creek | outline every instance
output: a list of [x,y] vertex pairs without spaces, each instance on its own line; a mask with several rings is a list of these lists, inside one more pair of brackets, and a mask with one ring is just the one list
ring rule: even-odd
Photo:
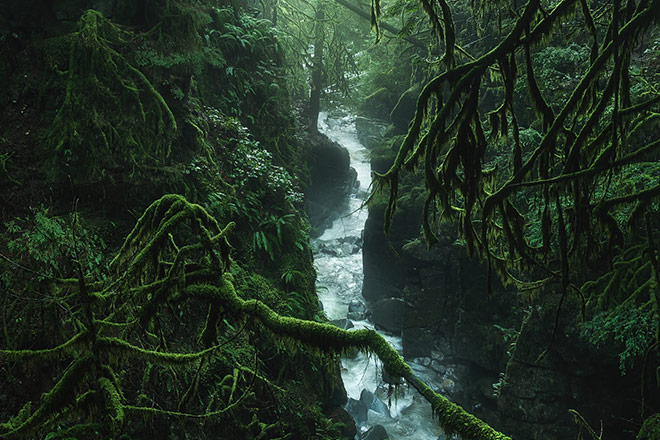
[[[313,240],[315,266],[318,274],[317,289],[325,313],[337,326],[374,329],[374,325],[370,320],[366,302],[362,296],[363,267],[362,260],[362,235],[368,212],[366,207],[360,208],[367,197],[371,179],[369,152],[358,140],[353,116],[322,113],[319,118],[319,130],[349,151],[352,166],[357,172],[358,184],[347,202],[345,210],[321,236]],[[433,440],[446,438],[433,419],[430,404],[413,389],[404,384],[391,394],[392,387],[383,379],[381,365],[376,357],[363,353],[342,357],[342,377],[349,399],[346,409],[356,421],[360,438],[383,438],[372,427],[382,424],[391,440],[404,439]],[[402,345],[401,336],[380,332],[385,339],[401,353]],[[416,372],[425,381],[433,375],[427,375],[421,365],[412,365]]]

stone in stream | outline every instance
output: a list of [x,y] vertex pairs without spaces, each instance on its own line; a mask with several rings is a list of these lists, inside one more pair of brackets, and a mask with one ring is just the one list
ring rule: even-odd
[[346,404],[345,410],[351,415],[357,424],[363,424],[367,419],[368,409],[364,402],[360,400],[349,398]]
[[347,318],[350,320],[364,320],[368,314],[368,310],[366,306],[361,302],[357,300],[352,300],[349,305],[348,310]]
[[378,326],[389,332],[396,333],[400,333],[403,329],[403,317],[404,303],[402,299],[398,298],[385,298],[375,303],[372,307],[372,321]]
[[332,320],[331,323],[336,326],[342,329],[347,330],[353,328],[354,326],[351,320],[343,318],[343,319]]
[[363,389],[360,396],[360,401],[364,403],[368,410],[372,410],[381,415],[385,416],[389,418],[390,416],[390,411],[388,406],[381,400],[371,392],[365,389]]
[[361,437],[362,440],[386,440],[390,438],[385,429],[382,425],[375,425],[367,430]]

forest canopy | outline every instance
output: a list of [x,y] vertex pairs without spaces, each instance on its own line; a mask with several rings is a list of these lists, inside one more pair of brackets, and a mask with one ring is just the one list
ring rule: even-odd
[[[388,229],[398,201],[398,179],[403,170],[423,169],[427,194],[423,212],[424,235],[431,245],[435,240],[436,223],[446,220],[456,222],[467,249],[488,261],[489,271],[525,290],[560,289],[564,295],[575,294],[585,303],[629,302],[657,314],[659,305],[657,244],[659,183],[657,110],[660,99],[656,90],[656,78],[646,45],[654,37],[658,4],[652,1],[589,2],[585,1],[471,2],[473,17],[497,18],[497,30],[483,23],[483,31],[501,35],[479,53],[461,48],[470,41],[461,41],[454,24],[454,10],[443,0],[436,2],[421,1],[442,52],[437,60],[438,72],[427,81],[418,96],[415,114],[390,170],[377,175],[377,188],[389,187],[390,199],[385,220]],[[604,259],[618,263],[604,277],[613,278],[621,267],[652,268],[629,292],[602,291],[587,281],[601,270],[593,265]],[[565,34],[571,35],[574,67],[563,67],[563,76],[551,78],[543,63],[563,54],[552,42],[566,41]],[[381,6],[377,0],[373,4],[375,27]]]
[[[318,304],[304,193],[313,180],[311,163],[321,107],[344,106],[389,124],[382,137],[397,150],[385,168],[376,171],[370,205],[386,200],[385,230],[391,229],[399,205],[420,195],[421,231],[431,249],[448,224],[456,227],[462,249],[486,262],[489,294],[499,279],[529,297],[560,294],[552,337],[541,346],[539,361],[553,346],[564,304],[574,297],[593,343],[614,338],[626,347],[620,356],[622,373],[632,358],[642,358],[640,421],[658,410],[660,339],[660,125],[658,0],[370,0],[275,0],[251,1],[183,0],[74,2],[10,2],[0,14],[0,72],[7,81],[0,91],[0,156],[2,331],[0,357],[1,438],[138,438],[154,434],[272,438],[349,438],[336,411],[346,400],[337,369],[339,355],[358,349],[379,357],[388,375],[404,378],[428,400],[443,431],[468,439],[509,439],[420,381],[396,351],[373,330],[345,331],[329,324]],[[601,438],[576,410],[576,423],[595,440]]]

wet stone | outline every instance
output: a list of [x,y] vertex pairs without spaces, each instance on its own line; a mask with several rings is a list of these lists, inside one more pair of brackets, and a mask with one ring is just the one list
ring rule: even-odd
[[390,411],[388,406],[381,400],[371,392],[365,389],[363,389],[360,396],[360,401],[364,403],[367,408],[376,412],[377,413],[390,418]]
[[352,300],[348,307],[348,311],[347,318],[351,320],[361,320],[365,319],[368,313],[367,307],[361,302],[357,300]]
[[385,429],[382,425],[375,425],[367,430],[361,437],[362,440],[386,440],[390,438]]
[[454,392],[455,388],[455,383],[452,379],[446,378],[448,379],[444,379],[441,385],[442,390],[447,393],[451,394]]
[[357,424],[363,424],[367,419],[368,409],[364,402],[360,400],[349,398],[345,408],[347,412],[351,415]]
[[375,303],[372,308],[372,321],[378,326],[392,333],[400,333],[403,328],[403,315],[404,303],[402,299],[398,298],[385,298]]
[[353,328],[354,326],[352,321],[344,318],[345,319],[341,319],[333,320],[331,322],[332,324],[342,329],[347,330]]
[[431,369],[432,369],[436,372],[441,375],[444,374],[447,370],[446,366],[442,364],[439,360],[435,359],[431,361]]

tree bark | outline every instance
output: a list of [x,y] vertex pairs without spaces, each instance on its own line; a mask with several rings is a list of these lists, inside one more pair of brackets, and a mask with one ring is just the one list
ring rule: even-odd
[[318,118],[320,110],[320,97],[323,86],[322,82],[323,76],[323,55],[324,33],[323,25],[324,13],[323,7],[321,4],[315,15],[316,22],[315,27],[315,36],[313,60],[313,69],[311,74],[310,89],[309,114],[309,120],[308,129],[313,132],[318,132]]

